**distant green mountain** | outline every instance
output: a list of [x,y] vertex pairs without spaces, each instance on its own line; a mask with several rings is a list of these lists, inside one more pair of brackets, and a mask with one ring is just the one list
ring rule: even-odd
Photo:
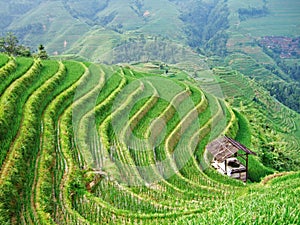
[[[173,3],[166,0],[160,1],[120,1],[122,0],[106,1],[95,0],[93,1],[73,1],[63,0],[59,1],[13,1],[9,2],[1,1],[3,22],[2,29],[3,32],[10,30],[15,32],[24,42],[30,46],[35,47],[36,43],[40,42],[44,43],[51,54],[61,54],[71,49],[77,41],[94,34],[95,30],[100,31],[107,30],[108,34],[107,39],[112,39],[116,36],[128,36],[127,32],[134,32],[133,36],[143,33],[166,37],[179,40],[184,39],[183,24],[179,17],[180,13],[177,6]],[[20,6],[23,10],[19,10]]]
[[[223,35],[227,45],[225,51],[235,51],[231,44],[233,40],[237,44],[245,42],[245,38],[252,39],[269,35],[282,36],[299,36],[300,17],[299,12],[300,3],[295,0],[289,0],[283,3],[279,1],[253,0],[245,2],[233,0],[226,1],[214,0],[188,0],[184,1],[174,0],[147,1],[143,0],[108,0],[104,1],[96,0],[87,1],[79,0],[68,0],[46,1],[37,0],[29,1],[8,1],[0,0],[1,28],[2,33],[13,31],[21,38],[23,42],[34,48],[37,42],[42,42],[52,54],[56,52],[60,54],[67,52],[80,43],[89,45],[89,36],[93,36],[95,32],[106,33],[106,38],[116,42],[121,41],[115,36],[128,37],[136,37],[142,34],[146,35],[159,36],[193,47],[202,48],[215,45],[214,39],[219,39]],[[218,53],[220,46],[215,46]],[[100,44],[105,43],[99,39]]]
[[[195,72],[201,70],[218,66],[229,66],[258,81],[269,90],[272,95],[289,107],[300,112],[300,71],[299,60],[300,52],[299,48],[300,38],[300,3],[296,0],[279,1],[255,0],[246,1],[228,0],[152,0],[93,0],[89,1],[71,0],[43,1],[39,0],[29,1],[24,0],[10,1],[0,0],[1,23],[0,28],[3,35],[8,31],[13,31],[23,43],[35,50],[40,43],[44,45],[49,55],[68,58],[86,59],[95,62],[112,63],[160,61],[170,64],[179,64],[187,69],[194,68]],[[203,59],[208,59],[205,64]]]

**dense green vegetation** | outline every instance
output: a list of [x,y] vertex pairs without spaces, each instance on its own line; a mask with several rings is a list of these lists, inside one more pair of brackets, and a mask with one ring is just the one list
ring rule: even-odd
[[5,53],[9,55],[16,56],[23,56],[27,57],[31,56],[31,53],[29,48],[22,45],[19,45],[18,41],[19,42],[18,38],[13,34],[14,33],[8,32],[5,37],[1,37],[0,40],[0,52]]
[[[243,113],[249,122],[241,119],[249,128],[251,135],[244,137],[236,136],[249,147],[251,142],[253,147],[257,151],[260,156],[262,163],[277,170],[299,170],[300,165],[297,157],[295,156],[299,150],[298,144],[298,135],[299,114],[289,109],[271,97],[269,93],[255,81],[248,78],[242,74],[234,70],[230,67],[217,67],[213,69],[210,80],[202,79],[200,73],[198,79],[202,88],[206,91],[225,99],[234,107]],[[243,129],[247,130],[241,134],[244,135],[249,133],[244,124]],[[261,168],[258,165],[254,167]],[[256,181],[260,179],[255,178]]]
[[294,0],[287,1],[284,5],[278,0],[271,1],[255,0],[249,1],[249,4],[230,0],[227,5],[232,12],[239,12],[239,14],[232,14],[230,18],[230,28],[228,29],[229,37],[227,44],[228,57],[225,60],[228,65],[259,82],[263,86],[278,100],[299,113],[299,78],[298,80],[299,73],[298,69],[299,63],[299,44],[298,46],[299,33],[294,28],[297,24],[299,13],[299,2]]
[[[1,70],[4,75],[0,103],[1,152],[0,203],[0,224],[185,224],[189,223],[202,224],[247,223],[265,224],[276,223],[294,224],[300,220],[299,207],[299,172],[277,175],[260,180],[275,171],[299,169],[299,162],[292,149],[299,149],[300,144],[297,139],[289,145],[274,141],[288,136],[293,137],[299,134],[297,114],[277,102],[280,113],[264,114],[275,101],[262,88],[239,73],[223,67],[215,68],[212,77],[222,86],[225,96],[215,97],[211,83],[204,85],[205,80],[188,80],[179,69],[169,67],[171,75],[159,75],[166,68],[151,67],[156,73],[146,72],[148,67],[124,67],[97,65],[72,61],[38,60],[27,58],[11,58],[0,54]],[[204,156],[206,144],[223,134],[233,137],[258,153],[258,157],[250,158],[250,179],[247,184],[219,174],[210,167]],[[279,117],[283,114],[288,115],[284,121]],[[233,84],[240,87],[233,92]]]
[[[0,195],[0,224],[214,224],[298,224],[300,220],[300,172],[300,118],[299,35],[300,17],[298,0],[251,0],[247,1],[227,0],[75,0],[42,1],[38,0],[0,0]],[[230,136],[258,154],[249,156],[249,178],[246,183],[218,173],[208,162],[206,145],[222,135]]]

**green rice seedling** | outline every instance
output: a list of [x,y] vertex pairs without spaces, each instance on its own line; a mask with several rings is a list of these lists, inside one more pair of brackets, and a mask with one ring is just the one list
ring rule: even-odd
[[8,74],[3,74],[3,76],[0,76],[0,95],[2,95],[4,91],[13,81],[17,79],[24,74],[30,69],[34,62],[35,61],[31,58],[16,57],[18,58],[14,59],[16,66],[13,70],[7,71]]
[[10,58],[7,62],[8,63],[4,62],[6,63],[2,66],[1,65],[0,72],[0,80],[2,80],[2,81],[6,79],[9,74],[13,72],[16,68],[17,66],[16,62],[14,58]]
[[9,58],[6,54],[2,54],[1,52],[0,57],[0,67],[4,66],[9,60]]
[[[48,106],[44,113],[43,124],[43,138],[41,142],[40,152],[40,156],[38,164],[38,173],[39,175],[36,179],[36,186],[35,184],[36,191],[35,195],[36,203],[36,208],[38,216],[38,220],[44,223],[54,224],[54,219],[52,218],[54,214],[55,199],[59,194],[55,195],[53,191],[55,184],[53,184],[52,176],[59,177],[56,169],[61,169],[54,166],[56,160],[55,154],[55,150],[57,147],[57,140],[56,123],[60,114],[70,103],[70,101],[66,101],[67,98],[72,99],[72,95],[74,95],[74,90],[76,89],[76,85],[74,85],[83,74],[84,70],[81,64],[73,62],[63,62],[67,70],[67,73],[63,81],[57,89],[57,93],[60,93]],[[66,93],[62,92],[66,91]]]
[[[26,102],[24,108],[24,114],[18,134],[15,139],[11,144],[6,158],[2,166],[1,173],[1,178],[0,183],[3,187],[5,189],[8,181],[15,180],[11,177],[19,177],[22,185],[18,185],[13,182],[15,186],[10,192],[16,192],[25,196],[26,196],[26,188],[28,187],[32,174],[26,177],[23,173],[10,168],[22,168],[23,171],[30,171],[30,165],[28,166],[24,163],[27,159],[30,163],[32,158],[34,160],[37,149],[37,142],[35,138],[39,135],[39,119],[41,115],[41,111],[44,106],[38,107],[39,103],[43,100],[48,93],[46,92],[55,88],[55,79],[53,83],[49,82],[42,83],[42,88],[36,90],[30,97]],[[52,75],[52,72],[56,72],[57,69],[53,63],[49,62],[48,67],[44,67],[44,71],[45,78]],[[19,209],[15,207],[10,208],[10,213],[16,213]],[[7,95],[8,98],[14,103],[14,98]],[[62,77],[63,71],[57,75]],[[26,202],[26,197],[24,197],[23,201]],[[16,91],[18,86],[18,82],[16,85]],[[12,207],[8,205],[7,208]],[[26,82],[26,79],[22,82]],[[46,80],[41,80],[42,82]]]

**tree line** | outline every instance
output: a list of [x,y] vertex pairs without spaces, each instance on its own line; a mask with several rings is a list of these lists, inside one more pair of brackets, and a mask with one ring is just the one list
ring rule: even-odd
[[239,17],[240,20],[243,21],[244,21],[250,18],[264,17],[265,16],[270,12],[265,4],[262,8],[250,7],[246,8],[242,8],[238,9]]
[[48,59],[48,55],[46,51],[44,46],[41,43],[38,47],[38,49],[37,53],[33,54],[30,49],[30,48],[21,44],[19,44],[19,40],[18,39],[12,32],[8,32],[5,36],[1,37],[0,38],[0,52],[3,53],[4,53],[10,56],[15,56],[32,57],[37,57],[41,59]]
[[300,100],[299,102],[300,96],[300,87],[299,83],[295,82],[296,83],[290,83],[277,81],[273,81],[271,82],[267,82],[266,85],[267,89],[269,90],[271,95],[290,108],[300,113]]

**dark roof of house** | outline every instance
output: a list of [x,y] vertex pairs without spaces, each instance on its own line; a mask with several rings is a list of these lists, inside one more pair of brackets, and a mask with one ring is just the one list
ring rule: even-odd
[[256,153],[250,150],[245,146],[233,139],[226,136],[223,136],[219,138],[207,145],[207,149],[214,157],[218,162],[222,162],[233,155],[240,150],[244,151],[247,155],[248,154],[256,155]]

